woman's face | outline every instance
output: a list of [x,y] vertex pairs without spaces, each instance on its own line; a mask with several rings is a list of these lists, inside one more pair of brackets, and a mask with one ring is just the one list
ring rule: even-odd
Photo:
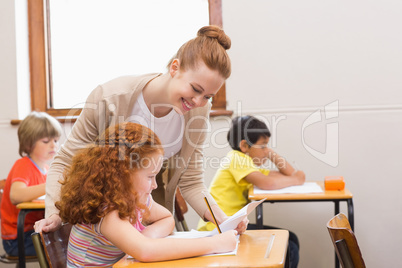
[[141,203],[146,204],[148,198],[152,191],[157,188],[156,177],[160,170],[162,166],[163,162],[163,155],[159,153],[155,153],[150,155],[145,158],[140,159],[135,163],[137,169],[132,175],[133,184],[134,190],[138,195]]
[[172,62],[169,72],[172,79],[169,85],[169,101],[171,105],[173,105],[178,113],[184,114],[192,109],[205,106],[210,99],[216,94],[223,84],[225,80],[217,71],[209,69],[201,60],[195,69],[189,69],[184,71],[180,69],[180,61],[176,59]]

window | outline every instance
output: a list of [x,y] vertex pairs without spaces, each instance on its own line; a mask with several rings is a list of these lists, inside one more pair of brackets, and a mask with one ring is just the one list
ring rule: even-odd
[[[105,79],[93,78],[98,80],[91,85],[86,85],[84,89],[88,90],[80,101],[74,100],[67,105],[57,100],[65,98],[58,96],[56,87],[62,88],[60,83],[52,81],[52,78],[57,76],[64,72],[59,64],[52,62],[52,50],[57,51],[56,43],[54,44],[50,42],[50,36],[55,36],[55,42],[57,42],[57,35],[64,32],[59,30],[58,34],[51,31],[52,14],[48,11],[53,1],[58,2],[61,0],[28,0],[29,39],[30,67],[31,93],[31,100],[32,110],[44,111],[56,117],[75,116],[79,114],[83,103],[91,90],[98,84],[120,75],[124,75],[125,73],[119,74]],[[208,4],[209,14],[209,23],[222,26],[222,17],[221,0],[208,0],[198,0]],[[225,85],[213,99],[213,110],[225,110],[226,106]],[[64,8],[63,13],[69,14],[69,19],[76,21],[80,20]],[[91,2],[95,6],[101,2],[106,1],[93,0],[91,1],[77,1],[81,4]],[[78,65],[81,58],[86,56],[81,55],[75,59]],[[73,45],[80,45],[79,35]],[[171,52],[163,66],[164,67],[173,54]],[[109,1],[117,5],[117,2],[125,2],[122,0],[117,1]],[[177,50],[178,46],[175,46],[173,53]],[[88,19],[84,23],[92,23]],[[72,23],[64,23],[70,27]],[[181,43],[186,41],[190,38],[185,38]],[[65,88],[63,91],[69,90]],[[165,70],[158,70],[164,72]],[[145,71],[140,73],[147,73]]]

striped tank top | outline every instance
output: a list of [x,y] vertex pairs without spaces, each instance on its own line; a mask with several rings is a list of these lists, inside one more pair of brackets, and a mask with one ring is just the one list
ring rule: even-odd
[[[124,252],[115,246],[105,237],[100,233],[100,228],[103,218],[98,224],[77,224],[72,227],[69,239],[67,257],[67,267],[111,267],[123,257],[126,256]],[[141,224],[142,218],[140,215],[137,222],[132,226],[140,232],[146,228]],[[151,197],[148,201],[148,206],[149,208],[152,201]]]

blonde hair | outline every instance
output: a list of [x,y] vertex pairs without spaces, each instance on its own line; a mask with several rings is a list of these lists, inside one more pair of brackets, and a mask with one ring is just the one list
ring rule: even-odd
[[183,70],[193,69],[197,67],[199,60],[202,60],[209,69],[217,71],[226,79],[231,75],[231,61],[226,51],[231,47],[231,40],[220,27],[213,25],[201,27],[198,32],[196,38],[190,40],[183,44],[169,62],[167,66],[169,68],[175,58],[180,60],[180,68]]
[[52,138],[61,136],[62,130],[60,123],[53,117],[44,112],[36,112],[34,111],[29,114],[21,123],[18,129],[19,149],[19,153],[22,157],[25,154],[29,155],[32,151],[34,144],[39,140],[46,137]]

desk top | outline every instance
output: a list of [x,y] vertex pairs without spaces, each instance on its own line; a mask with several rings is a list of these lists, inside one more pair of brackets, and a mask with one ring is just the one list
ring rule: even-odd
[[[158,267],[242,267],[271,267],[275,268],[284,267],[286,252],[287,252],[288,240],[289,234],[287,230],[274,229],[276,230],[249,230],[240,236],[240,242],[238,248],[237,255],[217,256],[203,256],[170,261],[144,263],[136,261],[133,259],[125,257],[114,265],[113,268]],[[274,242],[268,258],[265,258],[265,254],[272,234],[275,234]]]
[[16,205],[17,208],[20,209],[45,209],[45,201],[43,200],[34,200],[30,202],[23,202]]
[[314,200],[337,200],[352,199],[353,197],[352,193],[348,189],[327,191],[325,190],[323,181],[317,181],[316,183],[323,189],[323,193],[316,193],[294,194],[288,194],[290,193],[284,194],[254,194],[254,187],[251,187],[249,191],[249,200],[260,200],[266,198],[266,201],[291,201]]

